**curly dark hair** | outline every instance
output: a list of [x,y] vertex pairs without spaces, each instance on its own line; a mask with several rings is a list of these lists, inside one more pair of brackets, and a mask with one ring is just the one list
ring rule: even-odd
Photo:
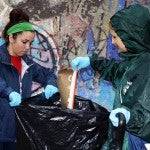
[[[7,41],[5,42],[8,42],[8,38],[7,31],[10,27],[18,23],[26,21],[29,22],[29,17],[22,9],[18,8],[15,8],[10,12],[9,17],[9,21],[6,25],[2,33],[2,37]],[[16,34],[13,34],[14,37],[16,37]]]

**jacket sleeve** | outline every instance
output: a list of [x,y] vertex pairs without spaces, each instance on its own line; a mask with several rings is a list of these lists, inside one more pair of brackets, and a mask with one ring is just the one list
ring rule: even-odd
[[46,68],[42,66],[37,63],[35,63],[34,66],[33,70],[34,69],[33,81],[41,83],[44,87],[45,86],[49,84],[49,85],[53,85],[53,86],[57,87],[57,78],[55,74],[53,69]]
[[13,91],[15,91],[10,87],[8,86],[5,80],[1,77],[0,78],[0,93],[1,97],[7,98],[8,100],[9,94]]
[[140,82],[138,88],[136,90],[135,96],[132,97],[134,98],[133,101],[134,101],[133,106],[127,107],[130,109],[131,117],[127,125],[127,130],[132,133],[142,138],[148,142],[150,142],[150,88],[150,77],[148,77],[146,78]]
[[107,59],[103,57],[99,57],[97,54],[93,54],[90,58],[90,64],[94,70],[99,72],[101,76],[101,78],[108,81],[113,82],[115,77],[116,77],[118,70],[119,62],[118,62],[115,60],[114,59],[110,60]]

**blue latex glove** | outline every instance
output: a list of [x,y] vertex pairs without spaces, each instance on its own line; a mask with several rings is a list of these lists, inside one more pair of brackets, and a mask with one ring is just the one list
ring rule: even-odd
[[76,69],[80,70],[80,69],[88,67],[90,65],[90,61],[89,57],[78,57],[74,59],[73,59],[71,63],[71,66],[74,72]]
[[19,93],[15,92],[11,92],[9,95],[10,104],[9,102],[10,106],[15,107],[13,106],[17,106],[21,104],[21,95]]
[[45,87],[45,91],[44,89],[46,99],[48,99],[54,94],[58,92],[58,88],[52,85],[48,85]]
[[126,122],[127,124],[130,118],[130,112],[127,110],[123,108],[118,108],[113,110],[112,110],[110,114],[109,118],[111,121],[113,125],[113,126],[118,127],[119,121],[118,117],[115,115],[118,113],[123,113],[126,119]]

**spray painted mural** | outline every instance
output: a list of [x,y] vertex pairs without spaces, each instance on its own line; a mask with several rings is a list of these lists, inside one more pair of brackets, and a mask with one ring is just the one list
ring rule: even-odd
[[[65,68],[70,66],[70,61],[77,56],[89,56],[96,53],[105,57],[119,59],[117,53],[117,49],[111,43],[111,36],[109,35],[108,26],[109,18],[117,11],[122,8],[135,2],[139,2],[144,5],[149,7],[150,3],[150,0],[93,0],[51,0],[0,0],[0,8],[1,12],[0,19],[0,33],[7,22],[9,12],[15,7],[19,7],[23,9],[30,17],[32,23],[33,23],[36,30],[36,36],[29,53],[35,61],[46,67],[54,68],[57,74],[58,70]],[[77,87],[78,91],[77,94],[92,100],[104,106],[111,111],[113,102],[114,94],[111,84],[105,81],[101,81],[99,78],[100,75],[94,72],[89,66],[88,68],[84,69],[79,72],[78,79]],[[33,90],[37,89],[41,86],[35,83],[33,85]],[[0,45],[4,43],[3,39],[0,40]]]

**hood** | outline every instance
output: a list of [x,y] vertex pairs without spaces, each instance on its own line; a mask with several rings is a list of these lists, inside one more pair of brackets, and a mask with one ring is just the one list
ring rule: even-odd
[[125,53],[122,54],[124,55],[133,56],[133,54],[135,55],[147,52],[150,53],[150,14],[148,8],[145,7],[140,5],[141,4],[133,4],[128,7],[121,10],[117,12],[110,18],[110,23],[111,25],[114,29],[117,34],[121,39],[125,45],[128,51]]

